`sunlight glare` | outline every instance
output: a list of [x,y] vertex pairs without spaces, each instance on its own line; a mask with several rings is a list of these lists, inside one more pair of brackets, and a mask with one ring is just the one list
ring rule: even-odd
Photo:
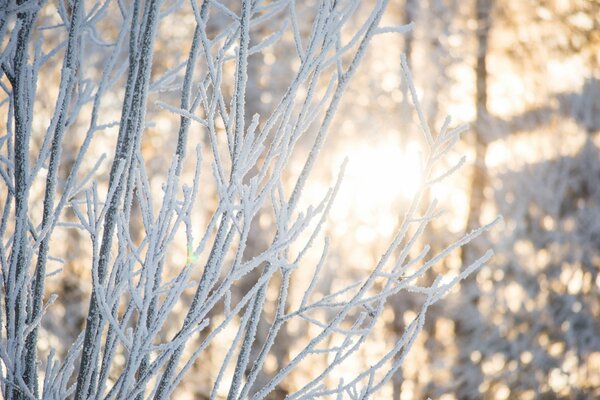
[[395,227],[395,220],[390,216],[398,214],[398,202],[405,202],[410,200],[418,191],[422,182],[421,159],[421,150],[419,144],[413,141],[402,146],[399,140],[389,139],[385,141],[370,143],[357,143],[340,152],[340,156],[344,155],[348,157],[348,162],[343,183],[338,196],[340,200],[332,215],[335,220],[343,220],[350,218],[364,221],[368,218],[376,222],[378,232],[371,233],[387,234],[391,233]]
[[346,183],[357,188],[361,188],[362,195],[359,201],[360,208],[366,210],[372,210],[388,204],[399,196],[409,199],[415,195],[421,183],[421,152],[419,146],[416,142],[409,142],[403,149],[397,141],[389,140],[385,142],[370,145],[356,146],[350,149],[347,153],[349,161],[346,173]]

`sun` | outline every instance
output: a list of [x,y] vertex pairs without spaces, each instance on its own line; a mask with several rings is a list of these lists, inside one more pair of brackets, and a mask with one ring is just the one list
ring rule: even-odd
[[346,172],[346,184],[359,187],[364,194],[359,201],[364,208],[378,208],[384,204],[389,204],[390,200],[398,198],[411,199],[418,191],[422,182],[421,152],[420,145],[415,141],[411,141],[402,145],[399,140],[389,139],[383,141],[367,144],[363,143],[349,148],[347,152],[348,161],[348,168]]
[[368,224],[375,230],[374,234],[389,234],[395,229],[398,215],[402,206],[407,204],[416,195],[422,184],[423,178],[421,157],[422,151],[419,143],[415,141],[402,142],[391,137],[384,140],[371,142],[361,141],[350,144],[340,151],[338,164],[344,156],[348,161],[343,180],[332,215],[335,221],[345,222],[351,220]]

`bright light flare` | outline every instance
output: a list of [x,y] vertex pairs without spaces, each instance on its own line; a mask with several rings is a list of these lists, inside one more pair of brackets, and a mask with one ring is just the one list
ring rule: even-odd
[[395,227],[397,222],[392,216],[398,215],[398,208],[399,202],[410,200],[418,191],[422,183],[421,150],[418,142],[408,142],[402,146],[399,140],[388,139],[384,141],[369,143],[362,142],[353,144],[340,152],[340,156],[348,157],[348,162],[343,183],[331,217],[338,221],[347,219],[368,222],[382,234],[391,233]]

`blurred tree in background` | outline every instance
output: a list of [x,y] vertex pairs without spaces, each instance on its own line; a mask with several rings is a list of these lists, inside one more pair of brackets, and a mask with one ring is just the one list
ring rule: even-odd
[[[462,199],[446,197],[455,216],[467,230],[498,212],[505,217],[505,226],[488,237],[498,255],[471,280],[465,281],[451,306],[439,311],[439,323],[424,334],[423,349],[431,375],[424,379],[422,368],[403,384],[405,398],[430,396],[434,398],[597,398],[600,381],[600,290],[598,246],[597,193],[599,153],[600,100],[598,63],[600,59],[600,3],[593,1],[478,1],[469,2],[441,2],[453,10],[454,18],[445,27],[451,34],[436,31],[419,33],[419,26],[436,27],[431,15],[419,14],[412,52],[427,48],[429,35],[446,43],[454,62],[447,65],[450,92],[465,101],[438,101],[444,111],[462,104],[462,112],[450,112],[465,117],[472,125],[471,157],[472,177],[462,183],[465,195]],[[420,62],[431,65],[429,69],[416,69],[416,80],[422,83],[424,97],[441,95],[427,92],[433,68],[438,65],[425,50]],[[444,240],[446,233],[437,229],[427,241]],[[478,242],[462,249],[462,260],[466,261]],[[433,9],[435,1],[421,3],[423,9]],[[450,258],[445,267],[452,268],[453,262]]]

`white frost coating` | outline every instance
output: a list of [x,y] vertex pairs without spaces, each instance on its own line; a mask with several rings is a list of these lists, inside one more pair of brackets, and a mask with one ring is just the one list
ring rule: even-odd
[[[429,286],[418,280],[452,252],[490,229],[498,220],[470,233],[433,256],[428,245],[418,245],[427,224],[440,215],[434,200],[423,215],[419,212],[424,191],[460,168],[465,159],[440,174],[436,168],[466,128],[450,128],[448,118],[435,138],[421,108],[405,57],[400,61],[427,147],[423,164],[423,181],[396,233],[377,263],[354,281],[321,294],[319,287],[327,269],[330,250],[336,247],[322,233],[343,181],[344,164],[331,188],[323,192],[317,204],[303,206],[301,200],[345,92],[371,42],[380,34],[409,32],[413,25],[378,27],[388,2],[381,0],[367,6],[358,0],[324,0],[316,3],[309,31],[304,33],[297,0],[245,0],[239,3],[213,0],[168,3],[161,14],[161,0],[119,2],[113,11],[108,0],[91,6],[76,0],[70,10],[60,1],[56,11],[63,23],[36,28],[37,4],[18,1],[0,12],[0,37],[9,36],[0,58],[6,81],[0,81],[1,90],[7,95],[6,135],[0,138],[0,185],[4,186],[0,230],[0,276],[3,288],[0,303],[0,386],[5,399],[168,399],[195,362],[205,356],[209,347],[230,331],[235,333],[206,396],[214,400],[226,391],[228,399],[264,399],[294,371],[314,355],[326,356],[327,364],[316,368],[289,399],[338,398],[368,398],[386,384],[402,364],[423,326],[428,308],[492,257],[491,250],[454,276],[437,277]],[[92,246],[87,265],[93,290],[84,329],[62,359],[52,350],[42,371],[37,353],[37,331],[55,296],[44,302],[44,282],[62,271],[45,272],[47,261],[63,262],[49,245],[57,233],[77,229]],[[405,290],[424,295],[423,307],[396,343],[374,363],[334,383],[329,378],[369,342],[391,296]],[[291,38],[298,66],[269,113],[253,115],[247,100],[251,85],[249,58]],[[186,58],[175,60],[170,68],[153,78],[154,42],[168,26],[160,21],[178,10],[193,15],[195,24]],[[155,113],[175,114],[179,129],[160,132],[178,145],[158,178],[142,152],[143,134]],[[315,332],[271,377],[263,374],[269,357],[277,353],[280,336],[292,322],[300,322]],[[34,154],[32,125],[39,87],[55,84],[55,108]],[[252,228],[264,212],[272,219],[275,231],[264,248],[248,257]],[[57,170],[66,157],[61,153],[63,139],[75,134],[77,121],[86,121],[87,127],[62,183]],[[98,133],[118,128],[114,153],[87,161],[86,156],[100,140]],[[204,191],[207,180],[212,182],[216,203],[200,226],[194,212],[208,205]],[[45,194],[43,218],[29,207],[31,187],[41,184]],[[58,66],[59,82],[38,82],[39,75],[64,51],[63,62]],[[119,121],[107,110],[125,80]],[[299,158],[295,148],[303,140],[310,150],[296,172],[290,165]],[[45,54],[31,36],[35,34],[56,36]],[[174,266],[169,255],[181,247],[183,237],[188,257]],[[98,179],[106,159],[112,164],[106,189]],[[99,26],[117,29],[119,34],[109,44]],[[92,47],[102,62],[99,74],[88,59]],[[350,23],[358,11],[369,11],[359,27]],[[296,306],[289,302],[291,289],[304,293]],[[321,252],[312,266],[306,254],[316,246]],[[277,27],[253,42],[254,34],[268,26]],[[191,157],[194,165],[188,175],[185,161]],[[146,105],[153,90],[161,96]],[[299,272],[307,272],[308,281],[297,280]],[[13,30],[6,28],[9,18],[16,19]],[[67,219],[64,210],[70,209],[75,219]],[[156,182],[162,182],[162,191],[153,190]],[[139,239],[131,235],[137,222]],[[277,289],[271,299],[267,292],[272,286]],[[200,169],[204,158],[210,170]],[[188,144],[197,151],[186,154]],[[48,167],[46,179],[39,173]]]

